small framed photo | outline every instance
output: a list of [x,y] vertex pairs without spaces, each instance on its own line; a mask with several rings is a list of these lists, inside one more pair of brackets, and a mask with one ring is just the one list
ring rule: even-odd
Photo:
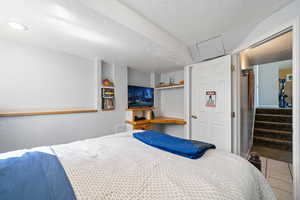
[[206,106],[209,107],[216,107],[216,91],[206,91]]

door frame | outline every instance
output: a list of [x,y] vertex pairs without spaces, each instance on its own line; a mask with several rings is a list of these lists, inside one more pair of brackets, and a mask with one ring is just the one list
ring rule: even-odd
[[184,135],[186,139],[191,139],[191,101],[191,73],[193,65],[189,65],[184,67],[184,78],[185,82],[184,87],[184,118],[186,122],[186,124],[184,130]]
[[[293,173],[294,199],[300,199],[300,144],[300,21],[298,16],[290,22],[288,22],[265,34],[255,40],[245,44],[243,47],[233,52],[236,55],[245,50],[263,42],[271,38],[287,29],[291,29],[293,32],[293,59],[292,57],[293,69],[293,152]],[[237,103],[236,110],[237,116],[234,120],[235,127],[233,129],[233,137],[240,138],[240,116],[239,112],[240,108],[240,84],[238,80],[235,80],[233,87],[234,93],[238,94],[233,97]],[[233,148],[240,148],[240,139],[237,143],[233,143],[233,145],[237,145]],[[235,71],[235,76],[239,76],[240,70],[236,70]],[[240,69],[240,65],[237,65],[236,68]]]

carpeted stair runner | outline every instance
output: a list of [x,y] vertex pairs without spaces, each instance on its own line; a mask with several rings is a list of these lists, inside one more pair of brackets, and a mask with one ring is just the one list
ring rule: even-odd
[[[272,151],[277,152],[283,152],[284,155],[288,155],[289,158],[283,159],[285,161],[291,162],[292,142],[292,109],[279,109],[257,108],[256,111],[254,130],[254,135],[253,148],[252,150],[261,151],[263,152],[259,152],[263,156],[267,156],[262,154],[268,154],[276,158],[276,155],[271,155],[274,154]],[[287,157],[283,156],[279,155],[279,157]],[[277,160],[283,160],[279,159]]]

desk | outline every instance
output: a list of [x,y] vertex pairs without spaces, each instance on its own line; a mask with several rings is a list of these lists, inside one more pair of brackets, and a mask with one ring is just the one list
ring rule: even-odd
[[186,120],[185,122],[184,120],[179,118],[165,117],[157,117],[149,121],[153,124],[171,124],[184,125],[186,124]]
[[124,121],[128,124],[132,125],[134,130],[152,130],[153,128],[152,124],[171,124],[180,125],[184,125],[187,123],[183,119],[170,117],[156,117],[153,119],[148,120],[132,121]]

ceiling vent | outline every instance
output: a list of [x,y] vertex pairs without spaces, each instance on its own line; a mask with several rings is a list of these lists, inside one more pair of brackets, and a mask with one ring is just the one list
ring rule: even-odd
[[192,56],[194,62],[198,62],[202,61],[207,60],[225,55],[225,50],[223,41],[222,36],[217,36],[207,40],[199,42],[189,47],[190,52]]

